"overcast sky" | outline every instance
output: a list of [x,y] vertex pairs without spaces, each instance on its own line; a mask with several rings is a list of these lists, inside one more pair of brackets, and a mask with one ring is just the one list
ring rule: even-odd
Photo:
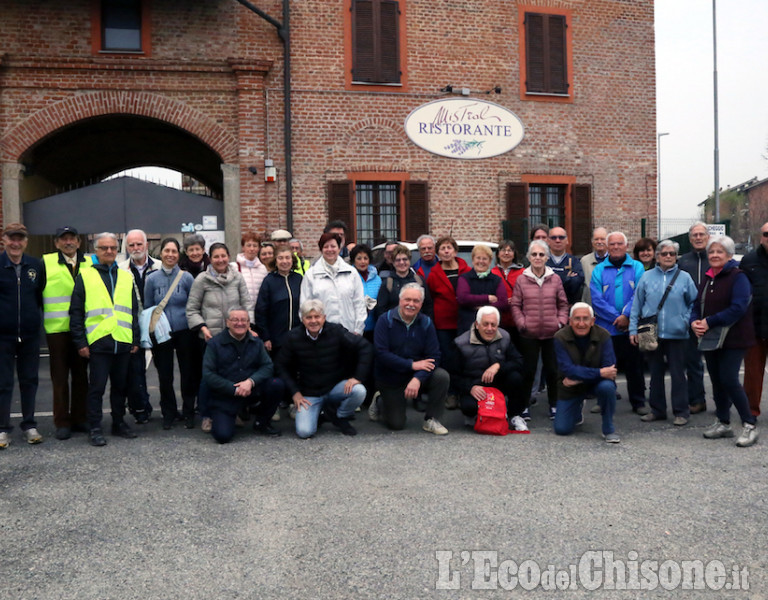
[[[712,0],[656,0],[657,114],[657,131],[670,133],[661,138],[661,201],[662,218],[695,216],[697,204],[714,190],[713,63]],[[718,57],[720,188],[736,185],[756,176],[760,179],[768,178],[768,161],[762,158],[768,145],[768,0],[717,0],[717,47]]]

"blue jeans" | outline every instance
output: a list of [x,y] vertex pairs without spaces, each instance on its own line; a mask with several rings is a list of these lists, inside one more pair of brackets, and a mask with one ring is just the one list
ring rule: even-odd
[[739,370],[746,351],[742,348],[722,348],[717,350],[705,352],[704,354],[712,385],[717,417],[722,423],[730,423],[730,414],[731,404],[735,407],[743,423],[756,424],[756,418],[751,412],[746,394],[742,385],[739,380]]
[[311,406],[297,410],[295,421],[296,433],[300,438],[308,438],[315,434],[317,430],[318,417],[325,404],[338,406],[337,413],[338,418],[348,418],[354,414],[356,408],[362,404],[366,395],[366,388],[361,384],[356,384],[352,389],[349,395],[344,395],[344,387],[347,380],[342,380],[323,396],[304,396]]
[[[568,435],[573,432],[582,415],[584,396],[567,399],[558,399],[556,407],[556,413],[554,421],[554,432],[558,435]],[[594,386],[590,393],[594,394],[601,409],[602,421],[602,433],[606,435],[614,432],[613,417],[616,405],[616,384],[613,380],[603,379]]]

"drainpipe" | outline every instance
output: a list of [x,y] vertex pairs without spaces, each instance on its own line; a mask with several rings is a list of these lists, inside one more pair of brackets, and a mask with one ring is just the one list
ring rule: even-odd
[[235,0],[275,27],[284,47],[284,150],[286,189],[286,223],[288,231],[293,231],[292,175],[292,154],[291,139],[292,129],[291,106],[291,93],[290,30],[290,0],[283,0],[283,22],[281,23],[246,0]]

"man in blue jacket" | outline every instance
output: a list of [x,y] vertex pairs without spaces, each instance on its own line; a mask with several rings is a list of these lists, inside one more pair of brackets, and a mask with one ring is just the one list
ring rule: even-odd
[[437,435],[445,435],[449,431],[439,422],[447,395],[450,379],[449,373],[440,367],[440,349],[435,328],[430,318],[420,312],[424,301],[424,288],[416,283],[408,283],[401,288],[398,308],[392,309],[380,317],[375,327],[374,342],[376,355],[375,368],[375,378],[380,395],[373,410],[368,411],[372,420],[378,420],[380,413],[388,428],[395,430],[403,429],[406,421],[406,407],[409,400],[414,401],[422,392],[427,392],[429,396],[422,429]]
[[40,260],[24,254],[28,241],[27,227],[19,223],[11,223],[5,229],[2,236],[5,250],[0,256],[0,449],[6,448],[10,442],[9,434],[12,430],[10,415],[15,365],[19,382],[22,415],[21,430],[26,441],[31,444],[39,444],[43,439],[37,430],[34,413],[38,378],[42,298],[42,292],[45,286],[44,273]]
[[628,329],[635,289],[645,270],[641,262],[633,260],[627,252],[627,239],[625,234],[617,231],[609,234],[607,238],[608,248],[608,258],[594,268],[590,285],[591,297],[597,325],[607,330],[611,335],[618,366],[626,375],[628,392],[633,411],[641,416],[650,413],[645,403],[645,388],[642,359],[638,348],[630,343]]
[[225,330],[215,336],[208,342],[203,363],[203,378],[209,389],[209,404],[212,420],[211,434],[218,443],[227,443],[234,437],[236,418],[241,408],[255,406],[254,430],[272,436],[279,436],[281,432],[272,426],[271,419],[284,395],[285,387],[283,381],[273,377],[273,365],[262,341],[250,333],[250,319],[245,307],[235,307],[228,311]]

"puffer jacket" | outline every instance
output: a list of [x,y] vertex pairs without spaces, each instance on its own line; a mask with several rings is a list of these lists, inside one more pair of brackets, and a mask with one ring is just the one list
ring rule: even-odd
[[252,315],[258,296],[263,281],[269,272],[266,266],[260,262],[258,258],[254,259],[252,266],[248,266],[244,254],[240,252],[237,256],[236,261],[241,274],[246,283],[249,294],[251,300],[247,308],[249,315]]
[[[362,276],[358,272],[364,291],[364,297],[374,300],[377,298],[382,284],[382,279],[379,275],[377,268],[373,265],[369,265],[368,270],[368,276],[366,280],[363,280]],[[368,311],[368,316],[365,322],[364,331],[373,331],[375,324],[375,316],[373,308],[372,310]]]
[[[228,310],[234,307],[245,307],[249,304],[250,299],[246,284],[236,266],[229,264],[226,273],[216,275],[212,266],[198,275],[191,287],[186,309],[187,320],[190,329],[199,330],[205,325],[214,336],[226,328],[225,322]],[[203,333],[199,336],[204,339]]]
[[502,329],[498,329],[495,337],[489,342],[484,341],[477,332],[477,328],[473,326],[470,330],[463,333],[454,340],[462,358],[460,371],[454,380],[458,389],[461,393],[468,394],[474,385],[484,386],[482,376],[486,369],[496,363],[500,364],[500,372],[506,372],[510,370],[521,372],[523,364],[522,358],[512,342],[509,333]]
[[336,272],[333,276],[325,267],[325,262],[322,257],[309,269],[302,280],[301,291],[301,302],[311,299],[318,299],[323,302],[327,322],[342,324],[348,331],[358,334],[363,334],[365,322],[368,316],[362,281],[355,268],[338,256],[335,266]]
[[[658,337],[662,339],[687,339],[689,335],[689,326],[691,309],[697,296],[697,290],[690,275],[676,265],[664,272],[658,264],[644,274],[637,286],[631,311],[629,331],[631,335],[637,335],[638,319],[652,316],[658,314]],[[668,286],[677,272],[678,276],[668,295],[660,312],[658,312],[658,306]]]
[[565,326],[568,321],[568,301],[560,278],[550,267],[546,267],[541,286],[529,266],[517,280],[514,288],[511,309],[516,326],[523,337],[535,339],[551,339],[559,329]]

